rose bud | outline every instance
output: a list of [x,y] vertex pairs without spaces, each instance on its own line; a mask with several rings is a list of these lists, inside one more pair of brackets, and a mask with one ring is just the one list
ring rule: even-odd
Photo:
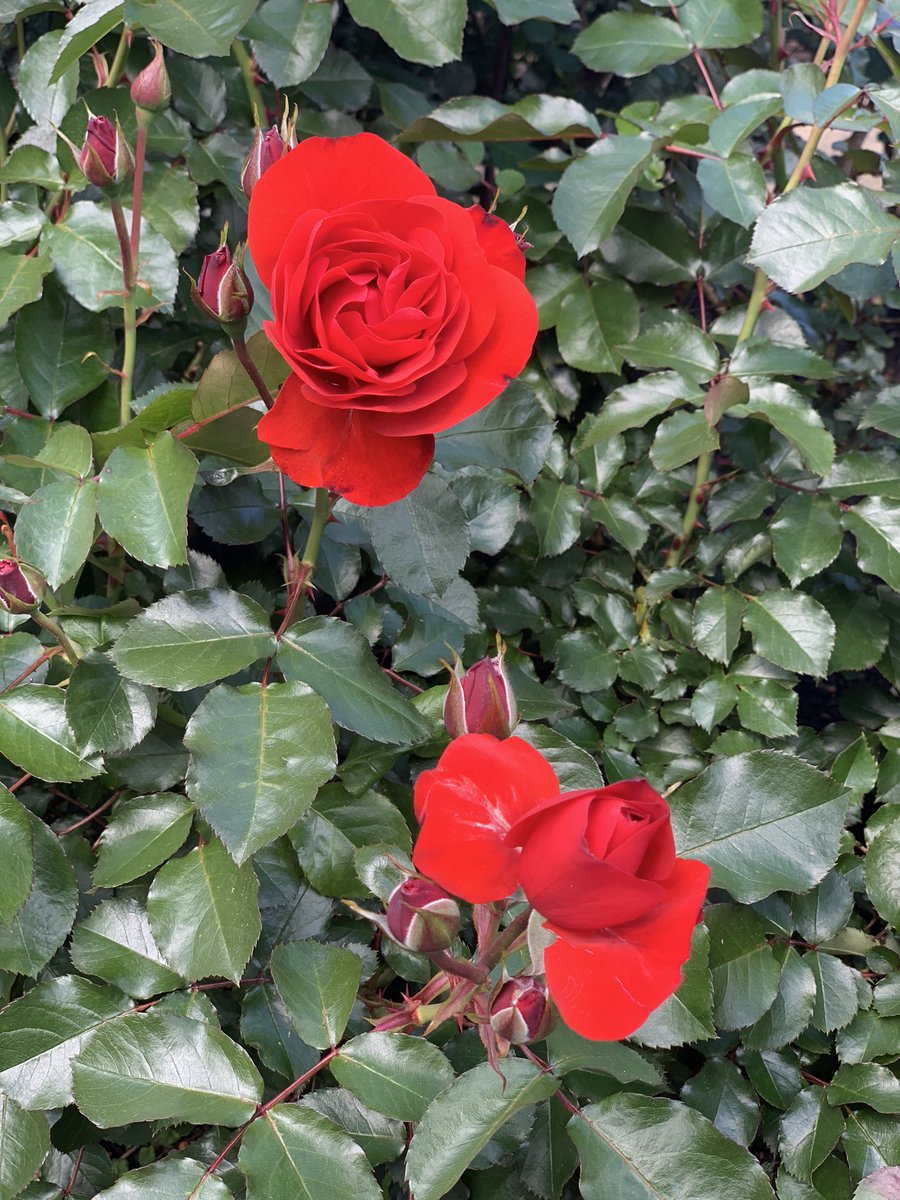
[[91,184],[102,189],[116,188],[133,175],[135,163],[134,155],[118,122],[114,125],[107,117],[90,115],[88,122],[85,139],[79,155],[79,165],[82,172]]
[[216,251],[205,257],[197,282],[191,281],[191,295],[198,307],[208,316],[226,327],[244,325],[253,305],[253,290],[242,267],[243,249],[239,247],[233,260],[227,246],[223,243]]
[[249,199],[256,184],[262,175],[290,149],[275,125],[268,130],[264,132],[257,126],[251,148],[242,168],[240,179],[243,190]]
[[131,99],[139,110],[152,114],[166,109],[169,105],[171,97],[171,87],[164,61],[163,48],[160,42],[154,41],[154,59],[135,77],[130,90]]
[[501,644],[497,657],[485,657],[466,671],[462,671],[459,659],[451,670],[451,677],[443,711],[444,723],[452,738],[468,733],[486,733],[502,738],[508,737],[516,725],[518,717],[516,701],[504,669],[504,649]]
[[461,921],[458,904],[451,896],[429,880],[417,877],[409,877],[394,890],[389,899],[386,913],[388,927],[393,937],[406,948],[427,953],[445,949],[451,945],[459,933]]
[[509,1042],[517,1045],[542,1041],[556,1024],[557,1015],[545,983],[536,977],[518,977],[509,980],[501,986],[490,1007],[490,1023],[495,1033]]
[[38,607],[44,587],[43,581],[33,569],[25,567],[14,559],[0,559],[0,605],[9,612],[18,615],[31,612]]

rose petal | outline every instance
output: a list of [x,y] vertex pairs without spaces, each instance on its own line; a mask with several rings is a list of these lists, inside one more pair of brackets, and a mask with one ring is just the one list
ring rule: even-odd
[[617,1040],[631,1035],[680,984],[682,968],[690,953],[691,937],[708,884],[709,868],[699,861],[678,859],[673,873],[663,886],[668,898],[652,915],[635,923],[624,925],[589,944],[560,937],[544,953],[547,985],[565,1023],[576,1032],[593,1040]]
[[474,224],[479,242],[491,264],[507,271],[521,281],[525,279],[526,261],[515,235],[507,223],[500,218],[487,212],[480,205],[474,205],[464,211]]
[[512,823],[548,796],[558,792],[559,784],[551,767],[541,754],[522,740],[513,737],[501,741],[490,735],[472,734],[453,740],[435,769],[421,773],[415,785],[415,809],[422,826],[412,858],[417,868],[448,890],[473,903],[485,903],[511,895],[517,888],[516,871],[517,851],[503,841]]
[[273,409],[262,418],[257,431],[261,440],[269,443],[272,457],[279,468],[295,482],[308,487],[325,487],[354,503],[369,506],[381,506],[401,499],[417,486],[433,458],[434,442],[431,436],[385,437],[368,427],[366,415],[356,410],[327,409],[304,399],[301,381],[292,374],[283,386]]
[[296,219],[310,209],[332,210],[359,201],[373,199],[405,199],[436,194],[433,183],[409,158],[375,135],[362,133],[340,138],[310,137],[269,168],[253,188],[248,219],[249,243],[253,260],[262,281],[268,286],[271,274],[282,247]]

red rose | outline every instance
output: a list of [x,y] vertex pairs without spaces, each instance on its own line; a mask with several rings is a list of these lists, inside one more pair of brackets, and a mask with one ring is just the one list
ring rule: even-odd
[[416,785],[416,810],[423,827],[413,856],[417,867],[463,898],[482,903],[510,896],[519,885],[557,939],[544,952],[547,985],[564,1021],[575,1031],[595,1040],[616,1040],[633,1033],[678,986],[709,879],[709,869],[703,862],[676,858],[667,803],[645,781],[637,780],[559,795],[555,776],[541,754],[516,737],[500,742],[488,735],[460,737],[448,748],[435,770],[423,773]]
[[383,505],[402,498],[416,486],[433,458],[434,435],[487,406],[525,366],[537,331],[536,307],[523,283],[525,260],[508,225],[477,207],[466,209],[437,196],[430,180],[411,160],[372,134],[340,138],[310,138],[271,166],[253,188],[249,216],[249,244],[261,280],[270,288],[274,319],[265,330],[293,369],[272,410],[257,429],[280,469],[302,485],[326,487],[361,505]]

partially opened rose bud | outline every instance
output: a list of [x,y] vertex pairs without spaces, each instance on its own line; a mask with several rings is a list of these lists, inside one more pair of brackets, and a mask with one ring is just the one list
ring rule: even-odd
[[253,290],[242,267],[244,251],[239,247],[233,260],[227,245],[223,243],[215,252],[205,257],[198,280],[190,285],[193,300],[206,315],[226,327],[243,325],[252,308],[253,302]]
[[85,138],[79,157],[79,166],[88,181],[98,188],[107,189],[117,187],[133,175],[135,163],[134,155],[118,122],[114,125],[107,117],[90,115],[88,122]]
[[498,1035],[514,1045],[542,1041],[556,1024],[557,1014],[544,981],[535,977],[518,977],[509,980],[501,986],[491,1005],[490,1012],[490,1024]]
[[154,41],[154,58],[135,78],[131,86],[130,94],[132,100],[138,109],[151,114],[161,111],[168,107],[171,99],[171,87],[163,56],[163,48],[160,42]]
[[417,877],[409,877],[394,890],[389,899],[386,913],[388,927],[393,937],[406,948],[427,953],[445,949],[451,945],[459,933],[461,922],[458,904],[453,898],[431,881]]
[[17,615],[31,612],[38,607],[44,588],[44,581],[34,569],[23,565],[11,558],[0,559],[0,605],[7,611]]
[[243,190],[249,199],[258,180],[275,162],[279,161],[290,148],[276,126],[272,127],[264,132],[260,128],[256,129],[250,151],[244,163],[240,178]]
[[501,738],[508,737],[515,727],[518,717],[516,701],[508,680],[503,662],[504,652],[502,646],[497,656],[484,658],[466,671],[462,671],[459,659],[451,670],[451,677],[443,711],[444,723],[452,738],[469,733],[486,733]]

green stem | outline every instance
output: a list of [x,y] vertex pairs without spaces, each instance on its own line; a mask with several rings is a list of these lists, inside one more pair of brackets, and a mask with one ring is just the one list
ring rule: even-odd
[[900,56],[879,36],[870,36],[871,43],[888,67],[895,79],[900,79]]
[[73,666],[78,663],[79,657],[68,638],[56,622],[38,608],[31,615],[34,621],[52,635],[61,648],[65,656]]
[[255,124],[260,125],[265,122],[266,114],[266,109],[261,92],[255,81],[251,59],[244,45],[236,38],[231,45],[231,51],[241,71]]
[[106,88],[115,88],[123,72],[129,48],[129,28],[126,24],[122,31],[113,60],[108,73],[106,84]]
[[26,52],[24,29],[24,18],[21,16],[17,16],[15,22],[18,56],[20,63]]
[[133,280],[136,280],[139,262],[140,237],[143,191],[144,168],[146,152],[147,128],[154,114],[138,107],[136,111],[138,127],[135,151],[135,167],[133,187],[130,246],[133,271]]
[[123,321],[124,343],[120,382],[119,424],[123,425],[130,421],[137,336],[137,316],[135,290],[135,260],[132,255],[130,236],[122,206],[117,200],[111,200],[111,207],[120,247],[124,288],[123,307]]
[[301,562],[303,566],[308,567],[307,582],[311,575],[317,559],[321,544],[322,537],[329,518],[331,505],[329,492],[327,488],[322,487],[316,489],[315,500],[315,512]]

